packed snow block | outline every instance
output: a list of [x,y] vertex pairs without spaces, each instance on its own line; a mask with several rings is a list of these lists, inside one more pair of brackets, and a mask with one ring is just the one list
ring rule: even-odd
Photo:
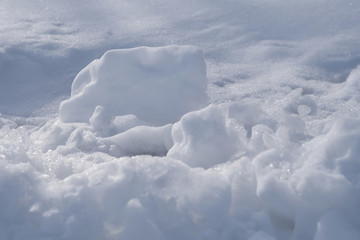
[[77,75],[72,85],[71,97],[60,104],[59,117],[62,122],[88,122],[93,113],[96,106],[101,106],[108,110],[113,116],[118,116],[130,114],[136,115],[139,119],[155,125],[162,125],[178,121],[184,113],[202,108],[207,104],[206,86],[207,88],[206,69],[202,51],[192,46],[168,46],[164,47],[140,47],[131,49],[113,50],[108,51],[99,59],[93,61]]

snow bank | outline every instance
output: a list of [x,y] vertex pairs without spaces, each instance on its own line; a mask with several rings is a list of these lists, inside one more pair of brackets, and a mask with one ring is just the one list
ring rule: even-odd
[[91,63],[78,74],[72,85],[71,98],[65,101],[60,105],[59,116],[62,122],[88,122],[96,106],[100,105],[113,115],[119,115],[134,114],[140,119],[155,125],[177,122],[184,113],[204,107],[207,102],[207,96],[205,92],[207,84],[205,65],[201,51],[195,47],[187,46],[169,46],[154,48],[144,47],[122,50],[112,50],[105,53],[102,58]]

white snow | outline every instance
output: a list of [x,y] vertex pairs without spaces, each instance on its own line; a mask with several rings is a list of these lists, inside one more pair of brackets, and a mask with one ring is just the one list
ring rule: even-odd
[[206,106],[208,100],[205,92],[207,83],[205,65],[201,51],[191,46],[167,46],[169,47],[148,48],[144,47],[122,50],[112,50],[105,53],[99,60],[95,60],[80,72],[75,79],[72,85],[71,98],[61,103],[59,113],[60,120],[64,122],[87,122],[91,116],[96,106],[101,106],[114,115],[134,114],[140,119],[153,124],[163,124],[176,122],[185,113]]
[[360,239],[360,41],[360,2],[348,0],[287,1],[247,0],[120,1],[110,0],[48,1],[2,0],[0,7],[0,239],[98,239],[245,240]]

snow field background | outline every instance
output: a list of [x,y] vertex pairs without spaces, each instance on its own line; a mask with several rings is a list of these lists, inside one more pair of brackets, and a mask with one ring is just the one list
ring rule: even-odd
[[[101,3],[94,1],[31,1],[1,1],[1,5],[1,33],[0,75],[0,192],[0,239],[145,239],[341,239],[360,239],[359,204],[359,138],[360,134],[359,105],[359,3],[352,1],[263,1],[151,1],[105,1]],[[192,96],[194,100],[181,96],[186,109],[169,108],[170,114],[152,116],[152,111],[160,111],[177,96],[173,91],[180,86],[186,91],[197,89]],[[107,94],[107,101],[91,93],[91,79],[96,88],[111,89],[114,83],[128,84],[137,81],[135,94],[123,98],[127,90],[116,84],[116,90],[123,94]],[[124,51],[110,51],[114,58],[101,57],[107,49],[136,47],[142,45],[160,46],[173,44],[191,44],[203,49],[207,72],[207,80],[202,57],[192,47],[138,48]],[[155,103],[151,112],[142,111],[141,105],[150,101],[144,96],[137,93],[146,91],[164,99]],[[87,112],[76,117],[76,100],[80,98]],[[165,90],[160,87],[159,77],[172,80]],[[178,64],[171,56],[196,64]],[[129,65],[122,71],[121,58]],[[121,82],[113,78],[122,74]],[[209,104],[204,97],[205,85]],[[184,79],[191,79],[186,86]]]

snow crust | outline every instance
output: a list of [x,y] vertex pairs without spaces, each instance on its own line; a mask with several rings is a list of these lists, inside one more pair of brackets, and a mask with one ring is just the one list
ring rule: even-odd
[[0,38],[0,239],[172,239],[221,240],[244,239],[249,240],[360,239],[360,73],[359,16],[360,2],[347,0],[289,1],[244,0],[206,1],[201,0],[167,1],[162,0],[146,1],[81,0],[77,1],[3,0],[0,6]]

